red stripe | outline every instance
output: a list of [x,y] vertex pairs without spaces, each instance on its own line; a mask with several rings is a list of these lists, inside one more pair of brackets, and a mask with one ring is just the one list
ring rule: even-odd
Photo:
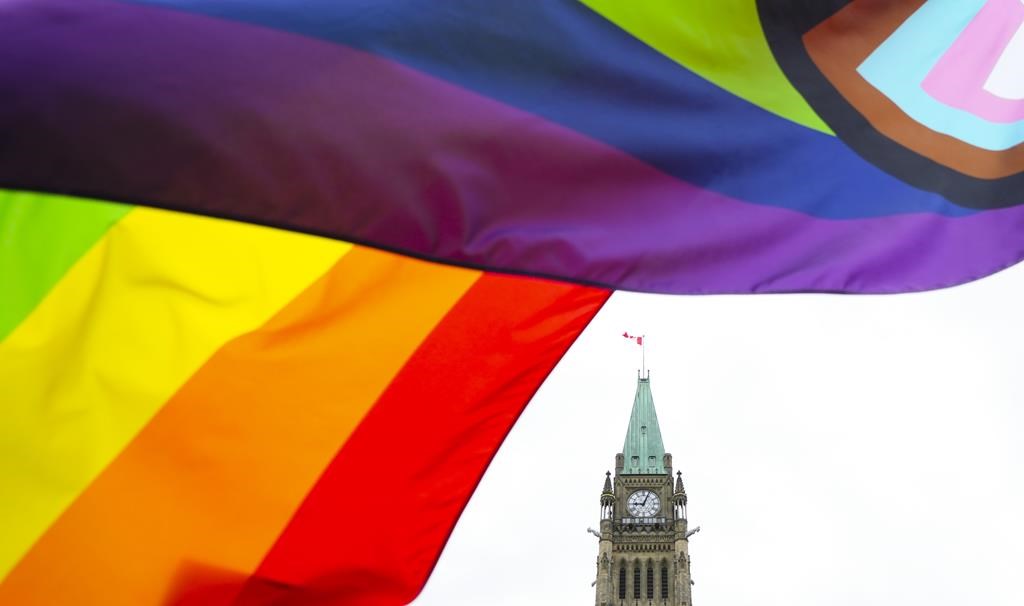
[[[534,392],[611,293],[605,290],[533,279],[486,274],[471,288],[416,351],[329,466],[253,576],[246,583],[234,604],[323,604],[396,605],[411,602],[426,582],[454,525],[496,451]],[[204,591],[191,592],[202,604]]]

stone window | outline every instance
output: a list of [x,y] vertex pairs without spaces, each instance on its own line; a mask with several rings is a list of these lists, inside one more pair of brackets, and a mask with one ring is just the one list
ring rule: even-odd
[[641,596],[641,566],[639,562],[635,560],[633,567],[633,597],[638,600]]
[[652,563],[649,559],[647,563],[646,586],[646,596],[649,601],[655,597],[654,575],[654,568]]
[[662,560],[661,565],[661,571],[660,586],[661,590],[660,595],[661,599],[667,599],[669,591],[669,582],[667,561]]
[[620,600],[625,599],[626,597],[626,563],[623,559],[620,566],[619,571],[618,595]]

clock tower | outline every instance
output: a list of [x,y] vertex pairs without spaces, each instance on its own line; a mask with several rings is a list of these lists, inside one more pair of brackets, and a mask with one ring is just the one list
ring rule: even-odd
[[600,498],[601,514],[595,606],[692,606],[688,538],[697,530],[689,531],[686,511],[687,499],[680,472],[673,477],[672,456],[665,451],[652,396],[648,377],[638,377],[635,397],[622,452],[616,455],[614,479],[608,471]]

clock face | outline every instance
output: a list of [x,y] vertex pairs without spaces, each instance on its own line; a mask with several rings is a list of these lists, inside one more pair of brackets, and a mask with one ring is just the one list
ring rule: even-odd
[[660,511],[660,501],[657,495],[648,490],[640,490],[631,494],[627,500],[627,508],[632,515],[639,517],[652,517]]

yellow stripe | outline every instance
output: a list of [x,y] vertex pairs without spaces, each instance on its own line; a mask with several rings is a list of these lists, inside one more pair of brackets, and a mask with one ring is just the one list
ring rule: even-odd
[[135,208],[70,269],[36,309],[0,345],[0,579],[186,380],[227,340],[257,328],[352,248],[349,244],[273,229],[158,210]]

